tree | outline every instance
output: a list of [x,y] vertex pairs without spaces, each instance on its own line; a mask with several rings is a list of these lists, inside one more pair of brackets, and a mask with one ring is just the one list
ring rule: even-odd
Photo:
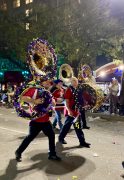
[[8,15],[8,14],[4,12],[0,12],[0,47],[0,54],[4,57],[16,59],[19,59],[25,62],[26,54],[26,49],[27,45],[30,41],[30,35],[25,29],[25,27],[22,22],[19,21],[20,17],[21,16],[18,16],[12,17]]
[[[19,58],[20,57],[24,62],[26,52],[26,48],[29,42],[33,40],[33,38],[41,37],[44,39],[49,40],[47,41],[55,47],[56,53],[64,56],[66,62],[72,65],[75,71],[77,72],[80,65],[81,64],[87,63],[95,67],[95,59],[98,54],[104,54],[112,57],[121,56],[121,52],[119,43],[119,40],[123,33],[123,29],[121,24],[116,19],[111,17],[111,14],[109,10],[109,4],[105,3],[105,1],[99,0],[89,0],[85,1],[81,0],[69,0],[57,1],[53,0],[52,3],[55,7],[51,6],[46,0],[46,3],[40,2],[36,3],[35,6],[32,6],[33,11],[30,17],[26,17],[23,15],[19,15],[15,17],[10,17],[7,15],[2,15],[1,23],[0,24],[4,24],[0,33],[1,34],[5,34],[1,41],[8,45],[7,46],[10,50],[14,50]],[[30,28],[27,32],[24,26],[26,22],[30,22]],[[9,28],[11,31],[7,32]],[[113,46],[114,44],[119,44]]]

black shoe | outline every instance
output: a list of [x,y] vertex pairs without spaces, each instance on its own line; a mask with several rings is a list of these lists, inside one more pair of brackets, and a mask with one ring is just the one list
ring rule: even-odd
[[124,174],[122,174],[121,177],[124,178]]
[[79,147],[83,147],[90,148],[90,145],[92,144],[85,142],[81,143],[80,143]]
[[15,152],[16,160],[17,162],[21,162],[22,160],[21,154],[18,153],[18,151]]
[[62,144],[66,144],[68,143],[64,140],[60,140],[59,138],[59,142]]
[[61,158],[56,155],[50,155],[49,154],[48,159],[51,160],[61,161]]
[[90,129],[90,127],[86,126],[84,127],[82,128],[84,129]]
[[124,160],[122,163],[122,167],[124,168]]

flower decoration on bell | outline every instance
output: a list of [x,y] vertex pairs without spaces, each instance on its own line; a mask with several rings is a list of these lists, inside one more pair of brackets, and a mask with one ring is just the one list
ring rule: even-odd
[[[16,111],[18,115],[18,116],[28,119],[39,117],[41,115],[42,115],[52,109],[52,95],[47,91],[43,88],[41,87],[37,87],[35,86],[38,91],[39,96],[42,100],[41,104],[35,106],[31,106],[31,104],[27,103],[24,102],[20,100],[23,95],[23,93],[27,92],[30,88],[34,87],[33,83],[32,81],[30,85],[28,84],[24,84],[17,89],[15,93],[14,100],[14,106]],[[31,85],[32,83],[32,87]]]
[[27,60],[30,69],[32,74],[38,76],[36,75],[41,76],[45,80],[53,78],[56,74],[57,70],[57,57],[54,50],[50,44],[46,41],[41,39],[42,38],[37,38],[39,39],[36,39],[32,42],[30,43],[28,47]]

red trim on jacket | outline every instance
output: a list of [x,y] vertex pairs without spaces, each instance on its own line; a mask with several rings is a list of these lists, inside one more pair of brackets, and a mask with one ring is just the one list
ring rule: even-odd
[[[56,106],[53,108],[56,110],[64,110],[65,105],[64,105],[63,101],[62,103],[57,102],[58,97],[59,98],[63,98],[64,95],[64,89],[60,88],[62,89],[58,89],[57,87],[53,87],[51,90],[51,92],[56,102]],[[64,100],[65,99],[63,99],[63,100]]]
[[[78,110],[75,110],[75,101],[73,93],[71,88],[69,87],[68,87],[65,92],[64,97],[67,101],[68,100],[69,109],[70,109],[73,114],[73,115],[75,118],[78,114]],[[69,113],[69,112],[66,108],[64,112],[64,113],[66,117]]]

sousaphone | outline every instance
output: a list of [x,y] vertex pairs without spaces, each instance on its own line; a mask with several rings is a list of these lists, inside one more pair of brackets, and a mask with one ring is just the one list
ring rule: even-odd
[[43,79],[45,80],[52,79],[53,79],[56,74],[57,70],[57,57],[54,50],[50,44],[46,41],[41,39],[40,37],[29,44],[28,49],[27,56],[27,60],[30,70],[34,77],[35,76],[40,76],[42,80]]
[[[17,114],[22,117],[32,119],[32,118],[36,118],[45,114],[49,112],[50,109],[51,111],[52,105],[52,96],[49,91],[48,91],[41,86],[37,80],[36,76],[40,78],[40,80],[44,81],[48,80],[53,79],[56,74],[57,66],[57,58],[54,50],[50,44],[48,44],[48,42],[41,39],[42,38],[37,38],[29,44],[28,48],[27,57],[27,62],[29,66],[31,72],[35,80],[27,84],[24,83],[23,85],[16,90],[15,95],[14,104]],[[34,105],[30,103],[24,102],[24,100],[23,96],[25,96],[25,92],[26,93],[32,89],[33,89],[34,93],[32,99],[40,98],[43,100],[41,104],[35,105]]]
[[[82,108],[82,103],[83,105],[84,106],[89,105],[90,108],[88,109],[96,110],[100,109],[99,108],[102,104],[104,100],[104,94],[101,88],[96,84],[94,76],[93,77],[91,69],[86,63],[84,66],[83,64],[82,70],[79,74],[80,83],[77,89],[76,90],[75,95],[77,108],[78,107]],[[82,79],[81,77],[82,74]]]
[[71,78],[75,75],[74,74],[72,68],[69,64],[64,64],[62,65],[61,66],[59,72],[59,78],[63,81],[65,85],[69,85],[70,83]]

